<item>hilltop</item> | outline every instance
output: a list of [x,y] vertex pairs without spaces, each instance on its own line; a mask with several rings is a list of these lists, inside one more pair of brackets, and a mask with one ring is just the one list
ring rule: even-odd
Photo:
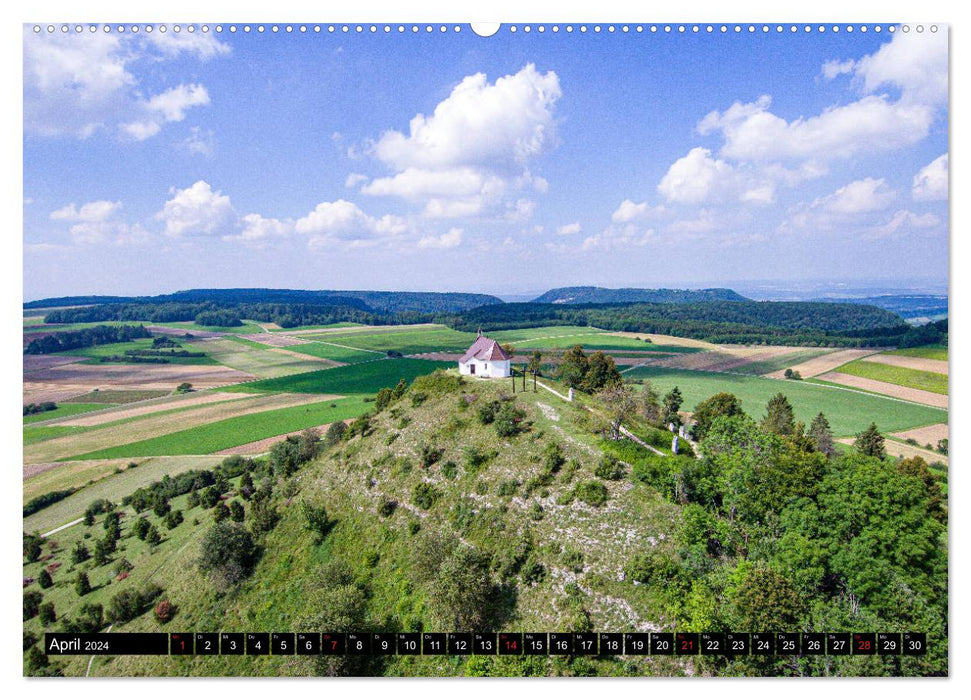
[[749,301],[749,299],[729,289],[716,288],[704,289],[654,289],[626,288],[614,289],[591,286],[553,288],[532,300],[533,303],[578,304],[634,303],[638,302],[655,303],[686,303],[708,301]]

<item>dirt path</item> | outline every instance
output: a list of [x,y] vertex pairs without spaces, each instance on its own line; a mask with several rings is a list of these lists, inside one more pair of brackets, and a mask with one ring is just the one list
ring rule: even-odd
[[873,392],[884,395],[947,410],[949,396],[901,386],[889,383],[836,372],[829,372],[816,377],[817,379],[855,388]]
[[56,425],[89,427],[124,419],[174,409],[191,407],[226,401],[239,400],[246,398],[246,394],[223,392],[207,392],[203,393],[179,395],[163,401],[155,400],[150,403],[141,403],[127,407],[112,408],[70,417],[51,423]]
[[[844,364],[880,352],[875,349],[845,349],[826,354],[792,366],[791,369],[800,373],[803,378],[810,378],[831,371]],[[763,376],[778,379],[783,379],[785,370],[779,370]]]
[[933,372],[941,374],[948,375],[948,362],[946,361],[904,356],[880,354],[867,356],[864,361],[923,371]]
[[[884,447],[888,456],[907,458],[916,457],[921,457],[927,463],[939,462],[948,466],[948,457],[942,454],[888,439],[884,443]],[[843,444],[852,445],[855,438],[841,438],[836,441]]]
[[936,446],[937,442],[942,439],[947,439],[949,434],[949,427],[947,423],[943,423],[912,429],[895,433],[892,434],[904,440],[909,439],[914,439],[921,445],[929,444]]

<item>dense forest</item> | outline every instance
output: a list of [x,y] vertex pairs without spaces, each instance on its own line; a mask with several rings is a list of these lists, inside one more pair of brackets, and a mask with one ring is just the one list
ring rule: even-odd
[[479,306],[500,303],[500,299],[492,295],[459,293],[307,290],[242,288],[238,289],[197,289],[153,296],[112,297],[92,296],[78,296],[42,299],[26,303],[24,309],[100,304],[139,304],[160,305],[174,303],[195,304],[212,301],[222,309],[247,304],[269,304],[355,308],[380,314],[419,313],[455,313]]
[[651,289],[629,288],[612,289],[599,287],[582,286],[552,289],[531,301],[535,303],[578,304],[591,303],[595,304],[612,303],[687,303],[705,301],[749,301],[731,289],[718,288],[693,290],[689,289]]
[[815,302],[699,302],[682,304],[614,304],[610,305],[510,304],[482,307],[463,313],[453,324],[458,330],[474,330],[481,327],[485,331],[503,328],[569,324],[593,326],[613,331],[650,332],[702,339],[719,343],[785,344],[816,346],[873,346],[901,344],[911,328],[897,315],[885,310],[862,305]]
[[31,340],[24,350],[24,354],[46,354],[53,353],[98,345],[126,342],[139,338],[148,338],[152,336],[144,326],[138,325],[124,326],[97,326],[80,330],[55,333]]

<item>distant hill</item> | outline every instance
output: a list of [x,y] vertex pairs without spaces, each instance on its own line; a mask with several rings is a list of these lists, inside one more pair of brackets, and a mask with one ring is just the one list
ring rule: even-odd
[[897,314],[911,322],[922,323],[947,317],[949,306],[949,299],[947,295],[925,294],[893,294],[854,298],[826,298],[819,301],[859,304],[873,306],[887,310]]
[[748,299],[729,289],[715,288],[694,290],[686,289],[650,289],[628,288],[613,289],[589,286],[567,287],[553,289],[532,300],[535,303],[572,304],[637,303],[686,303],[706,301],[748,301]]
[[44,308],[99,304],[151,304],[212,302],[221,305],[246,304],[294,304],[345,307],[381,313],[415,312],[420,313],[456,313],[484,305],[503,303],[498,297],[482,294],[422,292],[399,292],[356,290],[310,290],[239,288],[235,289],[194,289],[153,296],[74,296],[42,299],[25,303],[23,308]]

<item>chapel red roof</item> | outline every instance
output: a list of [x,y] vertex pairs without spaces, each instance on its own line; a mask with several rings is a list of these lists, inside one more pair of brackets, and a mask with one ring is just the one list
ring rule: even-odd
[[483,361],[493,361],[510,360],[511,356],[504,351],[497,341],[483,336],[479,336],[462,357],[459,362],[465,363],[474,358]]

